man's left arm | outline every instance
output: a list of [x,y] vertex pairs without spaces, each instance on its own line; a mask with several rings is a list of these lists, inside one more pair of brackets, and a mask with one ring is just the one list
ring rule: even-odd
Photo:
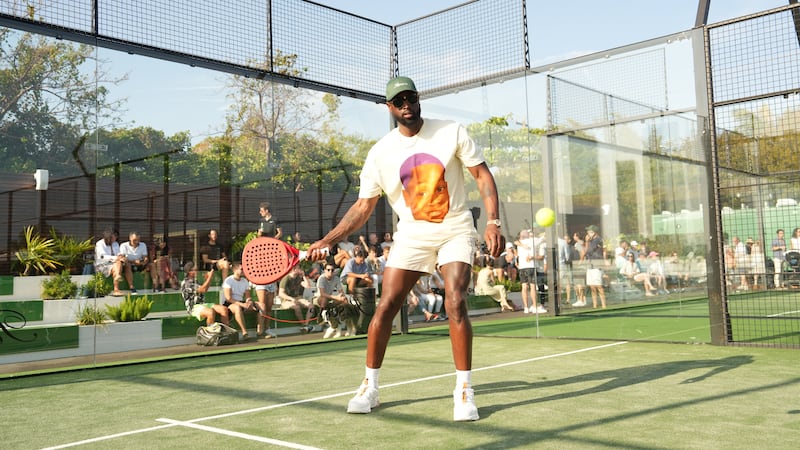
[[[488,221],[494,220],[499,218],[499,200],[495,181],[485,162],[475,166],[468,167],[468,170],[475,180],[486,211],[486,217]],[[486,242],[489,253],[494,257],[498,257],[505,246],[505,239],[500,228],[494,224],[487,224],[484,234],[484,241]]]

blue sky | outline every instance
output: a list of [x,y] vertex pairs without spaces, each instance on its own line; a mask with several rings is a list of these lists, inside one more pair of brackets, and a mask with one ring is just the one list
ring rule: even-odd
[[[687,30],[694,26],[698,0],[670,0],[652,1],[618,0],[603,2],[584,0],[567,1],[529,0],[527,6],[529,32],[532,54],[531,65],[535,67]],[[119,95],[128,97],[127,118],[134,122],[123,125],[153,126],[170,134],[189,129],[195,143],[218,130],[228,102],[222,92],[225,75],[199,69],[170,67],[171,77],[163,77],[162,62],[132,56],[137,59],[129,73],[130,79],[121,86],[115,87]],[[381,0],[360,1],[356,0],[317,0],[322,4],[391,25],[398,24],[464,3],[448,0],[433,0],[404,2]],[[711,0],[709,24],[785,5],[788,0]],[[382,134],[389,121],[373,117],[374,122],[360,125]],[[192,105],[191,114],[187,114],[181,105]],[[162,98],[170,98],[171,104],[165,105]]]

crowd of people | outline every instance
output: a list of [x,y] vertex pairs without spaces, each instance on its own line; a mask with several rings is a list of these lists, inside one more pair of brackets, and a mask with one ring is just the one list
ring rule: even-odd
[[[601,237],[599,227],[590,225],[581,230],[558,237],[556,245],[549,245],[544,229],[523,229],[513,242],[509,242],[501,255],[494,258],[479,250],[475,258],[474,290],[476,294],[489,295],[501,304],[502,310],[522,309],[524,313],[539,314],[547,313],[547,295],[550,287],[547,274],[551,259],[556,258],[554,281],[559,290],[561,305],[565,307],[586,307],[590,302],[593,308],[607,308],[609,295],[618,291],[637,292],[644,298],[670,294],[671,290],[680,289],[705,281],[706,275],[705,258],[691,252],[681,257],[674,250],[665,255],[650,249],[647,243],[623,238],[618,240],[615,247]],[[763,264],[764,258],[759,256],[760,245],[756,242],[748,246],[747,269],[752,283],[765,283],[752,275],[752,264]],[[518,307],[508,300],[508,289],[519,282],[523,306]],[[732,257],[728,259],[742,268],[744,259]],[[783,258],[782,254],[774,253],[773,258]],[[780,274],[775,272],[776,286]],[[798,244],[800,247],[800,231],[798,231]],[[755,270],[762,275],[769,272]]]
[[724,251],[724,258],[727,276],[726,283],[729,288],[741,291],[747,291],[755,289],[783,289],[800,287],[800,228],[794,228],[788,240],[784,229],[777,229],[768,249],[771,253],[769,258],[761,240],[749,237],[743,242],[739,236],[733,236],[729,243],[725,242]]
[[[315,262],[306,270],[299,265],[279,281],[265,285],[253,284],[246,279],[240,262],[232,261],[215,228],[210,230],[205,241],[200,247],[198,265],[193,261],[184,262],[182,282],[166,238],[155,238],[151,247],[142,242],[138,231],[130,232],[128,241],[119,244],[119,233],[108,228],[96,243],[93,269],[112,279],[114,296],[122,296],[126,293],[120,289],[120,283],[126,280],[130,294],[137,294],[133,274],[140,271],[144,276],[144,289],[151,285],[153,293],[165,292],[169,289],[182,292],[189,315],[209,324],[218,321],[229,326],[232,317],[238,326],[245,341],[251,339],[245,324],[245,313],[252,312],[258,315],[256,338],[270,338],[276,335],[269,328],[273,308],[292,310],[302,333],[309,333],[319,328],[325,328],[325,337],[349,336],[355,334],[352,317],[357,316],[356,305],[352,295],[358,288],[379,288],[388,255],[393,243],[391,233],[385,233],[381,243],[376,232],[360,237],[357,242],[343,241],[339,246],[340,251],[323,261]],[[260,217],[255,236],[284,237],[282,228],[272,213],[268,201],[259,205]],[[215,273],[219,273],[219,302],[214,304],[205,301],[205,295],[212,287]],[[303,244],[300,234],[296,233],[290,237],[293,244]]]

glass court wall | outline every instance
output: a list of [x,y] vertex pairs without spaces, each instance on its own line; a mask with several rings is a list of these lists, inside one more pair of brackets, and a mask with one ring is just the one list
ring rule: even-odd
[[[115,50],[113,45],[82,44],[18,27],[2,28],[1,45],[10,57],[3,67],[7,81],[4,111],[0,124],[0,150],[4,160],[0,199],[7,207],[0,217],[3,331],[0,365],[4,372],[20,372],[50,365],[96,364],[115,354],[154,348],[191,348],[196,321],[190,320],[176,291],[156,295],[148,278],[137,273],[133,282],[153,303],[148,319],[134,330],[106,325],[77,326],[81,317],[124,300],[79,292],[65,300],[41,300],[39,274],[57,271],[31,269],[27,277],[16,253],[29,247],[24,231],[30,226],[42,237],[69,237],[94,244],[107,228],[119,230],[121,243],[135,230],[147,245],[166,239],[171,249],[169,264],[181,276],[185,262],[199,261],[210,230],[215,228],[233,260],[258,221],[258,203],[269,200],[286,236],[299,233],[303,242],[313,241],[331,229],[356,197],[360,165],[371,144],[391,128],[389,117],[379,98],[386,75],[359,81],[361,73],[317,85],[302,81],[307,73],[337,73],[298,52],[272,52],[270,72],[301,80],[293,84],[252,77],[248,71],[220,70],[147,47],[140,52]],[[709,187],[703,86],[702,31],[681,33],[546,66],[507,71],[482,83],[420,78],[423,117],[454,119],[464,124],[485,155],[498,184],[504,229],[510,242],[527,228],[543,239],[549,262],[540,299],[559,320],[524,323],[519,332],[526,336],[709,342],[708,268],[711,258],[708,247]],[[557,266],[560,237],[584,236],[588,226],[597,227],[606,251],[605,260]],[[643,271],[658,262],[665,280],[651,298],[642,282],[625,277],[615,253],[622,240],[639,242]],[[394,222],[388,206],[382,203],[360,234],[391,232]],[[535,226],[534,213],[545,205],[557,211],[557,225],[545,229]],[[594,309],[586,271],[600,269],[604,310],[599,288]],[[82,254],[70,269],[80,287],[89,281]],[[585,292],[587,307],[572,306],[580,289]],[[472,184],[470,206],[483,208]],[[332,93],[335,83],[350,90],[350,96]],[[33,176],[47,171],[47,189]],[[377,43],[386,27],[373,23]],[[399,70],[415,78],[415,67]],[[654,315],[666,320],[648,322]],[[476,221],[482,234],[484,220]]]

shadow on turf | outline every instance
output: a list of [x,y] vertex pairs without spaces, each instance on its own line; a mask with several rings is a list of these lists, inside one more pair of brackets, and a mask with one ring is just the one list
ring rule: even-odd
[[[588,373],[559,379],[536,381],[508,381],[476,385],[476,393],[479,399],[487,399],[492,392],[513,392],[518,399],[527,390],[533,391],[531,396],[516,402],[504,404],[484,405],[480,406],[481,417],[489,417],[492,413],[514,407],[578,397],[591,394],[610,391],[619,388],[647,382],[688,371],[705,368],[710,369],[704,375],[685,379],[681,384],[696,383],[728,370],[732,370],[754,361],[752,356],[744,355],[718,359],[677,361],[630,367]],[[580,386],[584,383],[596,382],[599,380],[608,380],[604,383],[583,389],[579,389],[542,397],[535,397],[535,390],[552,387],[566,387],[572,385]]]

